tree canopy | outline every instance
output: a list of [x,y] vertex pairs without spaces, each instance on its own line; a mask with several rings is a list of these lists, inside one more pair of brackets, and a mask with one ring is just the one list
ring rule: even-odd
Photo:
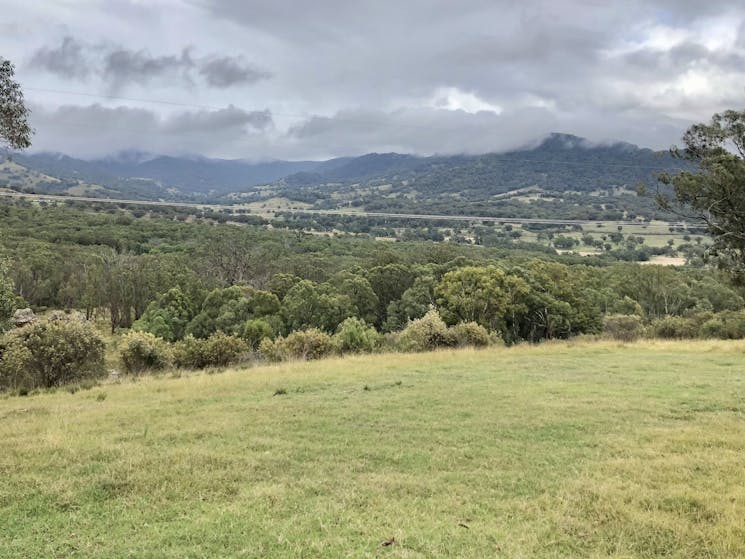
[[25,105],[23,93],[19,84],[14,80],[15,70],[14,65],[9,61],[0,58],[0,145],[14,149],[24,149],[31,145],[31,138],[33,131],[28,122],[30,111]]
[[684,149],[674,148],[673,153],[697,164],[697,169],[684,171],[673,176],[663,175],[660,181],[673,187],[674,201],[661,195],[658,199],[663,207],[670,207],[677,203],[684,211],[705,223],[714,239],[712,254],[718,258],[719,264],[745,278],[745,111],[728,110],[720,114],[715,114],[709,124],[701,123],[691,126],[683,136]]

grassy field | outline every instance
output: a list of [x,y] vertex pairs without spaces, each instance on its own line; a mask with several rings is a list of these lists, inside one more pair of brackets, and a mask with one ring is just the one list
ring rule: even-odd
[[625,346],[611,343],[572,342],[531,347],[362,357],[201,374],[122,381],[71,394],[66,391],[0,400],[0,557],[170,557],[475,557],[745,557],[745,342],[644,343]]

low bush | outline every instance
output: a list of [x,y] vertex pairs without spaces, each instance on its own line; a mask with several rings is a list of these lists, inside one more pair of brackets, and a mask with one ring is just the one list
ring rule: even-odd
[[668,339],[690,339],[698,337],[700,327],[697,321],[693,318],[667,316],[654,322],[651,326],[651,333],[653,337]]
[[198,339],[191,335],[187,335],[184,339],[173,345],[174,364],[180,368],[197,369],[213,366],[225,366],[237,363],[250,351],[250,347],[245,341],[238,337],[225,334],[221,332],[217,332],[206,339]]
[[485,347],[489,345],[491,341],[489,333],[484,327],[475,322],[462,322],[450,328],[449,334],[455,345],[462,346]]
[[628,342],[638,340],[644,333],[644,326],[641,317],[636,315],[609,315],[604,318],[604,334],[608,337],[615,340]]
[[130,331],[124,336],[120,350],[120,358],[124,369],[127,373],[136,374],[153,370],[162,370],[172,365],[173,357],[169,344],[164,340],[148,332]]
[[306,360],[319,359],[333,353],[335,349],[331,336],[315,328],[293,332],[286,337],[280,337],[273,341],[266,338],[259,344],[259,351],[262,356],[269,361],[276,362],[291,359],[299,359]]
[[741,311],[725,311],[717,314],[712,318],[703,323],[701,327],[701,336],[707,338],[730,339],[740,339],[745,337],[745,312]]
[[90,323],[74,319],[58,319],[56,320],[41,320],[23,327],[10,330],[0,340],[0,389],[8,389],[26,391],[38,388],[48,388],[97,378],[104,374],[104,358],[105,342]]
[[333,342],[337,351],[341,353],[370,353],[376,350],[382,344],[382,337],[375,329],[359,318],[351,317],[343,321],[339,326],[333,337]]
[[432,309],[421,318],[410,322],[406,328],[401,332],[398,338],[398,344],[399,348],[405,351],[426,351],[435,349],[441,347],[446,347],[455,345],[454,337],[436,310]]
[[198,369],[203,367],[203,357],[205,340],[196,338],[192,335],[188,334],[181,340],[173,344],[172,350],[173,354],[174,365],[179,368],[194,369]]
[[204,366],[226,366],[232,364],[238,363],[244,355],[250,351],[250,348],[244,340],[235,336],[228,335],[219,331],[210,336],[204,343],[203,350],[203,356]]
[[248,321],[243,325],[242,337],[248,344],[252,350],[256,350],[263,339],[268,338],[273,339],[275,335],[274,329],[265,320],[259,319],[253,319]]

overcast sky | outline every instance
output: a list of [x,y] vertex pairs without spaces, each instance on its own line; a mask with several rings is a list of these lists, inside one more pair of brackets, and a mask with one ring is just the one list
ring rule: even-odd
[[499,151],[524,146],[554,131],[578,134],[595,141],[623,140],[654,148],[668,148],[691,123],[708,119],[714,111],[745,107],[745,3],[740,0],[524,0],[109,0],[1,1],[0,56],[11,59],[33,112],[34,148],[90,157],[126,150],[248,159],[316,159],[370,152],[449,153]]

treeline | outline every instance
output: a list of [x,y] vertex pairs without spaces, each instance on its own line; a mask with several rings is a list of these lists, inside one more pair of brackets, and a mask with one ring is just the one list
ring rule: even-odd
[[[347,317],[357,317],[383,332],[399,330],[410,320],[423,316],[431,305],[441,308],[447,323],[472,319],[490,330],[499,331],[506,341],[534,340],[597,331],[605,314],[624,313],[652,318],[703,311],[739,310],[743,305],[740,293],[714,271],[609,264],[611,256],[591,258],[556,254],[544,247],[539,250],[459,245],[455,243],[413,242],[390,243],[352,237],[334,238],[261,227],[221,225],[205,220],[182,221],[150,214],[138,216],[109,207],[109,212],[84,211],[66,207],[42,207],[23,202],[0,205],[0,233],[18,303],[37,309],[80,309],[87,317],[106,316],[113,330],[130,328],[137,321],[145,320],[149,308],[174,304],[168,296],[184,302],[178,318],[197,337],[219,329],[237,333],[250,318],[264,318],[276,335],[311,326],[331,333]],[[456,291],[478,308],[486,308],[477,319],[453,298]],[[209,324],[226,304],[238,321],[227,326],[221,317],[214,327]],[[639,240],[626,238],[617,250],[634,250]],[[515,294],[502,301],[496,294],[513,289]],[[256,311],[257,297],[264,297],[260,312]]]
[[[94,212],[65,207],[44,207],[21,202],[0,206],[0,331],[13,326],[13,311],[30,305],[36,312],[59,308],[82,320],[61,320],[57,311],[54,320],[21,321],[0,339],[0,386],[51,386],[67,382],[81,371],[93,378],[103,371],[104,343],[92,325],[106,319],[112,333],[128,333],[121,348],[122,361],[131,372],[175,366],[189,368],[226,365],[246,359],[277,360],[364,351],[406,351],[469,345],[530,342],[604,332],[623,340],[640,336],[729,338],[745,336],[745,302],[742,289],[717,270],[650,266],[551,253],[429,242],[379,242],[353,237],[330,237],[252,226],[221,225],[209,220],[183,220],[120,211]],[[635,238],[619,238],[618,242],[640,243]]]

